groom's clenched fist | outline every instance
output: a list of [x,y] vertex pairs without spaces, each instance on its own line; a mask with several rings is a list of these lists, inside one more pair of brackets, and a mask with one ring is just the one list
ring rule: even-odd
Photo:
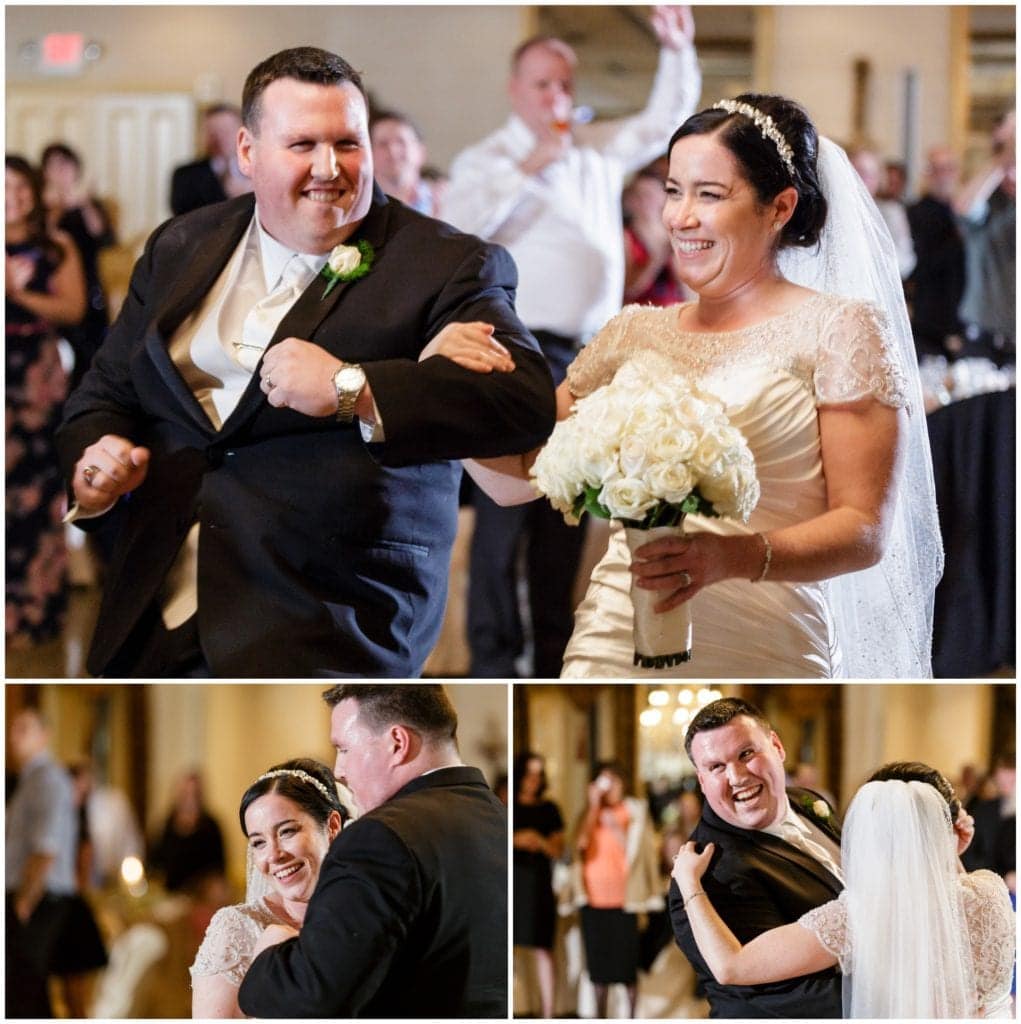
[[75,466],[72,482],[72,490],[80,511],[87,515],[98,515],[111,507],[121,495],[136,489],[145,479],[148,469],[150,453],[147,448],[135,445],[130,439],[108,433],[85,449]]

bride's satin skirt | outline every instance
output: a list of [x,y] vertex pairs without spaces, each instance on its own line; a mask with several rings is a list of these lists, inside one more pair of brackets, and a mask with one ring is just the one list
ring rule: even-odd
[[[727,580],[702,590],[692,600],[693,635],[692,660],[660,671],[633,666],[633,616],[630,598],[630,557],[622,527],[612,531],[607,552],[594,573],[585,599],[576,611],[574,632],[566,652],[562,678],[834,678],[842,676],[841,657],[822,584],[752,583],[742,580]],[[734,524],[691,517],[691,524],[716,533],[735,532]]]

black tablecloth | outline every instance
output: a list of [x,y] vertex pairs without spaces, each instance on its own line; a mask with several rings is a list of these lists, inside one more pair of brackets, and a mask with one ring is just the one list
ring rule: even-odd
[[928,420],[941,529],[946,556],[946,570],[936,592],[933,652],[934,676],[944,678],[972,678],[1015,663],[1015,500],[1016,399],[1014,390],[962,399],[932,413]]

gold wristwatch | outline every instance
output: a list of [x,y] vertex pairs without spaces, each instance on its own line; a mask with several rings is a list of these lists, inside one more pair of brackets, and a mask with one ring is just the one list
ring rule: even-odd
[[366,383],[365,373],[359,364],[343,364],[332,377],[337,396],[337,404],[336,419],[341,422],[350,423],[354,417],[354,411],[357,400]]

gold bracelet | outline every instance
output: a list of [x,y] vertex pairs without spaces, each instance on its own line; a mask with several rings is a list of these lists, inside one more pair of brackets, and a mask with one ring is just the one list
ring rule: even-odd
[[764,581],[768,574],[771,565],[772,557],[772,546],[765,534],[760,532],[756,535],[762,540],[764,547],[764,557],[761,571],[759,576],[751,580],[752,583]]
[[690,901],[700,896],[706,896],[705,890],[697,890],[697,891],[688,896],[684,897],[684,907],[686,907]]

